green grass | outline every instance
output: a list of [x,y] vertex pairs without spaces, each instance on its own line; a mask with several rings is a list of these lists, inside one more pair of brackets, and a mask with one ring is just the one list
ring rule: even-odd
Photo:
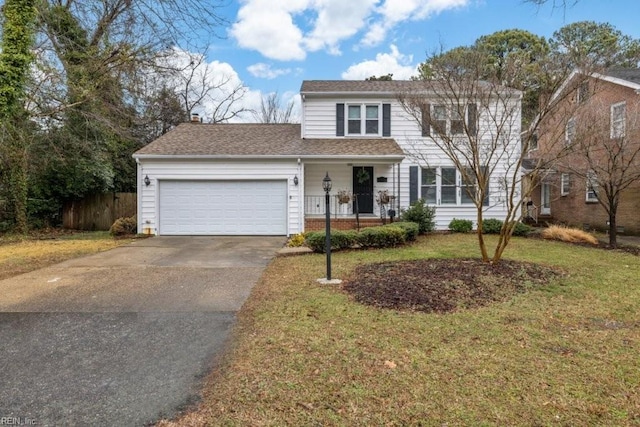
[[[560,242],[514,238],[506,253],[509,258],[555,266],[567,273],[550,285],[487,307],[447,314],[406,313],[358,305],[336,287],[320,286],[314,279],[324,276],[324,255],[275,258],[240,313],[233,343],[219,370],[209,378],[201,408],[177,421],[177,425],[281,426],[408,425],[499,425],[588,425],[625,426],[640,425],[640,259],[625,253],[573,246]],[[400,249],[340,252],[333,255],[334,277],[348,279],[355,266],[361,263],[429,257],[477,257],[478,249],[473,235],[434,235],[421,238],[416,244]]]

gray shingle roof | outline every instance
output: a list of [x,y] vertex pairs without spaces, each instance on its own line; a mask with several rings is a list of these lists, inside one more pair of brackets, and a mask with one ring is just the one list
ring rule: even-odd
[[630,68],[628,69],[612,69],[605,72],[606,75],[624,80],[638,84],[640,84],[640,68]]
[[[402,93],[429,93],[437,92],[441,93],[450,91],[448,86],[444,85],[442,81],[434,80],[397,80],[387,81],[343,80],[308,80],[303,82],[300,91],[301,95],[305,95],[318,94],[316,95],[342,93],[365,94],[369,93],[384,96],[396,96]],[[511,93],[516,94],[521,92],[505,86],[501,86],[501,90]],[[485,86],[491,89],[491,84],[485,81],[479,81],[479,86]]]
[[297,157],[368,156],[403,157],[403,151],[393,139],[387,138],[363,139],[357,138],[313,139],[302,139],[300,124],[201,124],[184,123],[137,151],[134,156],[232,156],[262,157],[267,156]]

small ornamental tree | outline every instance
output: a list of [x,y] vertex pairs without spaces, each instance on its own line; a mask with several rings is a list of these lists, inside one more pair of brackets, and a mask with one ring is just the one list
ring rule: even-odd
[[[528,173],[525,177],[522,170],[531,145],[535,143],[537,129],[542,120],[569,94],[563,91],[548,102],[542,104],[526,133],[522,134],[521,104],[522,92],[504,86],[502,82],[511,80],[511,76],[520,72],[518,55],[501,63],[499,75],[487,69],[487,52],[471,47],[433,56],[427,60],[429,71],[420,88],[397,95],[403,110],[421,127],[422,138],[415,140],[411,155],[419,164],[428,165],[434,161],[449,162],[457,169],[460,179],[456,185],[460,187],[467,203],[472,203],[476,209],[477,236],[482,259],[486,262],[496,263],[500,260],[521,214],[521,205],[530,195],[540,176],[547,172],[557,159],[539,159],[533,164],[527,164]],[[485,208],[498,203],[506,214],[493,253],[489,252],[482,227]],[[564,81],[564,74],[557,70],[553,79],[546,79],[558,86]],[[551,67],[540,63],[538,69],[562,70],[562,67]],[[556,87],[551,84],[545,88],[551,93],[556,92]],[[425,144],[435,149],[424,150]],[[559,157],[565,152],[560,150]]]

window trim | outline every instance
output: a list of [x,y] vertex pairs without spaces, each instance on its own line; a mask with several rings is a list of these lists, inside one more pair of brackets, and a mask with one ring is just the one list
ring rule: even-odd
[[[463,203],[464,198],[461,192],[466,191],[466,187],[475,187],[477,192],[478,184],[465,184],[462,173],[453,165],[442,165],[444,166],[424,167],[420,167],[419,193],[419,197],[424,199],[427,203],[435,206],[450,207],[458,206],[461,207],[475,207],[473,201]],[[455,188],[455,203],[442,203],[442,190],[444,188]],[[454,184],[443,185],[442,174],[443,169],[451,169],[455,170],[455,175]],[[431,184],[424,184],[425,170],[433,170],[435,175],[435,183]],[[435,201],[428,201],[425,188],[435,188]],[[490,186],[487,197],[483,204],[484,207],[489,205],[489,200]]]
[[576,100],[578,104],[585,103],[589,98],[590,94],[589,81],[585,81],[581,83],[580,84],[577,89]]
[[566,196],[569,194],[570,188],[570,174],[568,173],[562,173],[561,175],[560,184],[560,188],[561,196]]
[[[565,126],[565,145],[569,145],[573,143],[575,139],[576,133],[576,121],[575,117],[571,117],[571,118],[567,120],[567,122]],[[571,133],[570,134],[569,129],[573,129]]]
[[[626,101],[621,101],[610,106],[610,138],[622,138],[626,136]],[[622,107],[620,117],[616,120],[615,114],[615,110],[620,107]],[[621,125],[619,130],[617,128],[617,124]]]
[[[379,137],[383,135],[383,115],[382,111],[383,107],[383,103],[346,103],[345,108],[346,112],[345,116],[345,136]],[[367,133],[367,122],[374,120],[371,118],[367,118],[367,107],[376,107],[377,111],[377,133]],[[349,127],[349,123],[356,120],[355,118],[349,118],[349,111],[351,107],[358,107],[360,115],[359,119],[360,125],[358,133],[351,133]]]
[[[593,173],[588,173],[586,181],[586,188],[585,199],[586,203],[597,203],[598,201],[597,192],[598,186],[596,178]],[[590,196],[593,192],[593,197]]]

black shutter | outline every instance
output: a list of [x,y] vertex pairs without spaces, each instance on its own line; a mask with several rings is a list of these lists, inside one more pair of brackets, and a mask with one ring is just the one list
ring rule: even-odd
[[383,117],[382,130],[382,135],[383,137],[387,137],[391,136],[391,119],[390,115],[391,109],[391,105],[389,104],[382,104],[382,113]]
[[336,136],[344,136],[345,124],[345,106],[343,103],[339,103],[337,104],[336,105]]
[[418,166],[410,166],[410,172],[409,176],[410,180],[409,191],[409,200],[410,204],[418,200]]
[[430,104],[426,103],[421,105],[422,122],[421,126],[422,130],[422,136],[429,136],[430,134],[431,119],[430,118]]
[[477,107],[475,103],[470,103],[467,107],[467,126],[470,136],[476,136],[477,132]]
[[491,185],[490,184],[491,181],[490,176],[487,176],[488,172],[488,167],[486,166],[481,167],[482,173],[482,178],[487,180],[486,181],[486,190],[485,197],[483,201],[483,206],[489,206],[490,189]]

